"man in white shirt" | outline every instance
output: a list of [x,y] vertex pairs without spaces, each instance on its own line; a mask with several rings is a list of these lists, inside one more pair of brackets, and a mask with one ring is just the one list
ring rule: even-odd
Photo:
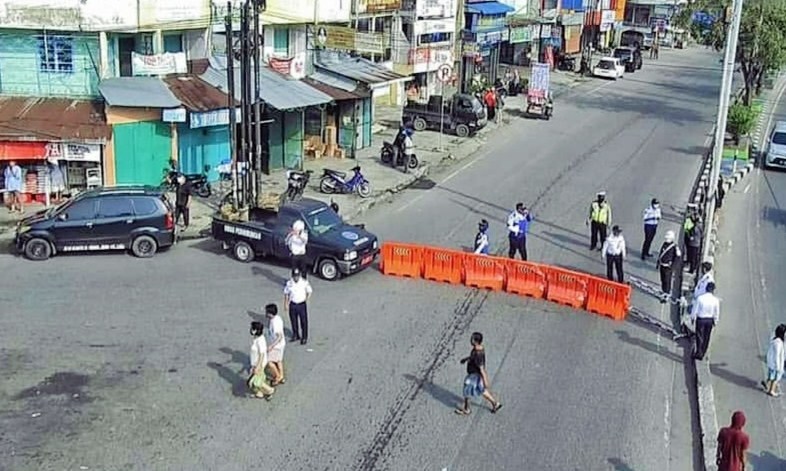
[[302,220],[298,220],[293,223],[292,229],[287,236],[285,241],[289,251],[292,263],[291,269],[299,269],[305,279],[307,277],[306,257],[308,238],[308,234],[305,228],[305,224]]
[[700,296],[706,292],[706,287],[710,282],[714,283],[714,278],[713,267],[712,263],[708,262],[702,262],[702,272],[703,274],[697,283],[693,293],[694,301]]
[[645,234],[641,255],[642,260],[652,256],[650,253],[651,246],[656,234],[658,224],[662,216],[659,202],[656,198],[652,198],[650,206],[649,206],[643,210],[644,236]]
[[299,340],[303,346],[307,343],[308,335],[308,324],[307,303],[313,291],[311,285],[306,279],[302,277],[299,269],[295,268],[292,271],[291,279],[287,281],[284,290],[284,309],[289,311],[292,333],[291,342]]
[[719,299],[714,295],[715,287],[715,282],[709,282],[706,286],[706,292],[698,297],[694,302],[691,314],[696,326],[696,347],[693,355],[694,359],[703,360],[709,345],[712,330],[717,324],[719,320]]
[[526,239],[529,227],[532,217],[527,207],[522,202],[518,202],[513,212],[510,213],[507,219],[507,226],[509,233],[509,250],[508,255],[510,259],[514,259],[517,251],[521,257],[525,262],[528,258],[526,244]]
[[268,365],[272,375],[272,386],[285,383],[283,360],[285,344],[286,344],[283,319],[278,315],[277,305],[273,303],[266,305],[264,309],[268,323],[265,333],[267,342],[268,360]]
[[626,244],[620,227],[616,224],[612,229],[612,233],[603,244],[602,251],[602,258],[606,260],[607,272],[607,277],[610,281],[614,281],[613,273],[616,269],[618,283],[622,283],[624,279],[623,265],[623,261],[626,257]]

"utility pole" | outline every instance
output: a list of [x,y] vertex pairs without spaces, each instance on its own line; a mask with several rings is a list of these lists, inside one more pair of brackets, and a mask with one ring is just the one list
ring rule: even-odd
[[254,4],[254,39],[253,43],[254,49],[254,146],[254,182],[252,196],[255,206],[261,191],[262,157],[261,129],[262,123],[262,113],[260,101],[260,72],[261,52],[263,40],[263,33],[260,26],[260,17],[261,11],[264,7],[262,2],[256,1]]
[[250,114],[248,113],[249,105],[248,97],[249,85],[249,63],[248,59],[249,55],[248,40],[249,33],[248,2],[245,2],[242,7],[241,14],[240,50],[241,112],[242,117],[241,124],[241,157],[240,161],[243,169],[243,175],[241,189],[240,207],[243,208],[247,207],[248,199],[248,179],[250,171],[249,160],[249,126]]
[[235,93],[234,66],[234,55],[232,11],[232,1],[227,1],[227,15],[225,23],[227,68],[228,100],[229,116],[230,138],[231,172],[232,170],[232,197],[235,205],[238,205],[239,200],[238,187],[238,172],[237,145]]
[[730,98],[731,94],[740,24],[742,14],[743,0],[733,0],[733,7],[732,20],[727,32],[722,83],[720,94],[715,134],[715,142],[712,156],[713,164],[708,192],[710,196],[707,201],[707,208],[705,221],[705,233],[702,258],[706,259],[709,254],[710,238],[716,204],[718,183],[720,178],[722,159]]

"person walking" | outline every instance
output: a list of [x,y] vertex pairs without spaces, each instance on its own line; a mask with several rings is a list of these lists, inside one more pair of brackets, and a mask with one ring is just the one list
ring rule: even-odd
[[192,199],[192,185],[183,174],[179,174],[177,178],[177,184],[175,200],[176,211],[175,219],[178,224],[182,215],[183,219],[183,228],[187,229],[190,223],[190,207]]
[[24,211],[21,195],[23,191],[23,173],[21,167],[18,166],[16,161],[11,160],[4,171],[4,187],[9,196],[9,208],[10,212],[18,211],[19,213],[23,213]]
[[283,320],[278,314],[277,304],[269,303],[264,308],[268,324],[265,334],[266,336],[269,366],[269,370],[272,374],[272,386],[276,386],[285,383],[284,368],[283,359],[286,342],[285,337]]
[[487,220],[484,219],[479,222],[478,227],[478,232],[476,235],[474,243],[474,254],[488,255],[490,246],[488,232],[489,224]]
[[706,292],[698,297],[695,301],[692,308],[691,317],[696,327],[696,346],[693,358],[699,360],[703,360],[706,354],[710,341],[712,331],[719,321],[719,309],[720,305],[719,300],[714,294],[715,288],[715,282],[709,282],[706,287]]
[[288,310],[291,324],[292,334],[290,341],[295,341],[300,340],[301,345],[306,345],[308,338],[308,322],[307,303],[310,298],[313,291],[309,282],[301,276],[301,271],[297,268],[293,268],[291,275],[291,279],[287,281],[284,291],[284,302],[285,310]]
[[655,198],[653,198],[650,205],[643,210],[644,236],[644,240],[641,253],[641,260],[651,257],[650,250],[653,241],[657,231],[658,224],[662,217],[659,201]]
[[781,324],[776,327],[774,336],[769,345],[766,360],[768,371],[766,379],[762,383],[766,393],[773,397],[779,397],[781,394],[779,390],[778,384],[782,378],[786,361],[786,353],[784,349],[784,339],[786,336],[786,324]]
[[689,273],[695,274],[698,267],[703,234],[700,217],[694,211],[690,211],[684,223],[687,263]]
[[675,241],[675,233],[672,231],[667,231],[664,237],[664,241],[660,249],[657,261],[657,266],[660,274],[661,290],[661,302],[664,304],[671,294],[673,266],[676,261],[681,258],[681,253]]
[[291,269],[298,269],[305,279],[307,276],[306,258],[308,239],[308,233],[305,229],[305,223],[301,220],[296,220],[293,224],[292,229],[288,234],[285,241],[290,253],[291,265]]
[[717,441],[716,463],[718,467],[718,471],[745,471],[746,453],[750,445],[750,440],[747,434],[743,431],[746,421],[746,417],[742,411],[736,411],[732,414],[730,426],[722,428],[718,434]]
[[626,244],[620,227],[616,225],[612,229],[612,235],[607,238],[602,247],[602,258],[606,260],[607,277],[610,281],[614,281],[613,273],[616,269],[618,283],[623,283],[624,278],[623,265],[623,261],[626,257]]
[[275,392],[274,388],[268,385],[265,370],[268,363],[268,349],[264,334],[264,327],[261,322],[255,321],[251,323],[250,332],[253,338],[250,350],[250,373],[247,384],[252,393],[255,397],[270,400]]
[[711,262],[702,262],[702,275],[698,281],[694,289],[693,296],[694,301],[700,296],[706,292],[706,287],[710,282],[715,283],[714,277],[713,266]]
[[513,259],[518,251],[522,259],[526,261],[528,257],[526,245],[526,238],[532,217],[524,203],[519,202],[507,218],[507,223],[509,242],[509,249],[508,256]]
[[487,108],[487,117],[488,121],[496,121],[497,110],[496,109],[497,105],[496,92],[491,88],[486,90],[484,97],[484,102]]
[[484,348],[482,344],[483,340],[483,335],[479,332],[473,332],[470,341],[472,348],[470,355],[460,360],[460,364],[467,364],[466,368],[467,374],[464,380],[463,391],[464,401],[455,410],[456,414],[467,415],[471,414],[470,403],[470,399],[474,397],[481,396],[488,401],[491,406],[491,412],[496,413],[502,408],[502,404],[498,400],[494,398],[489,390],[490,383],[488,377],[485,365],[486,361]]
[[587,223],[590,227],[591,233],[590,250],[600,249],[607,237],[607,229],[611,222],[612,216],[610,204],[606,200],[606,191],[597,192],[596,200],[591,203]]

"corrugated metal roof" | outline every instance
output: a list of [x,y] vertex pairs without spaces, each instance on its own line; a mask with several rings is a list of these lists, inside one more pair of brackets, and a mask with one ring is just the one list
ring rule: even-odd
[[196,76],[189,74],[177,74],[179,75],[167,76],[163,80],[173,94],[185,107],[191,111],[201,112],[229,108],[228,99],[228,95]]
[[318,61],[314,61],[316,66],[329,72],[372,86],[380,86],[395,82],[411,80],[412,78],[395,72],[366,59],[359,57],[354,57],[330,51],[320,51],[320,55]]
[[488,1],[488,2],[465,4],[465,12],[472,13],[478,13],[484,16],[504,15],[511,12],[515,11],[514,7],[495,1]]
[[[332,97],[312,87],[301,81],[280,74],[267,67],[260,67],[260,99],[268,105],[278,110],[287,110],[325,104],[333,101]],[[210,59],[211,67],[200,77],[213,86],[226,92],[228,89],[225,57],[215,57]],[[235,96],[236,100],[241,100],[240,79],[240,69],[236,67],[234,73],[236,89]],[[255,85],[252,80],[251,88],[254,95]]]
[[102,102],[97,102],[66,99],[15,97],[0,97],[0,137],[6,139],[57,141],[103,141],[111,135],[111,128],[107,125]]
[[345,91],[352,92],[358,88],[358,85],[356,81],[345,78],[338,75],[327,73],[318,70],[308,76],[312,79],[317,81]]
[[99,90],[108,105],[112,106],[127,107],[172,108],[181,107],[180,102],[161,79],[152,77],[118,77],[103,80],[99,85]]
[[330,85],[314,79],[310,77],[306,77],[303,81],[310,86],[328,95],[337,101],[344,100],[353,100],[365,98],[370,96],[370,92],[365,92],[347,91]]

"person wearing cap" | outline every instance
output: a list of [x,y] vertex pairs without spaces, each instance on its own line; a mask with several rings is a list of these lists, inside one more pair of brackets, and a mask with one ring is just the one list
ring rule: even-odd
[[307,302],[313,292],[311,285],[302,275],[298,268],[294,268],[291,275],[291,279],[287,281],[284,290],[284,307],[289,313],[292,332],[291,342],[299,340],[302,345],[306,345],[308,338],[308,323]]
[[644,260],[649,257],[652,257],[650,250],[651,246],[656,234],[658,224],[662,216],[659,201],[655,198],[653,198],[650,205],[643,210],[644,236],[644,240],[641,253],[641,259]]
[[308,240],[308,234],[305,228],[305,223],[301,220],[296,220],[293,224],[292,229],[288,234],[285,241],[290,253],[291,265],[291,269],[297,269],[302,273],[304,278],[307,277],[306,256]]
[[474,245],[474,253],[479,254],[488,255],[490,245],[489,241],[488,232],[489,224],[487,220],[484,219],[479,222],[478,227],[478,232],[475,238]]
[[706,292],[706,287],[710,282],[714,283],[714,277],[713,266],[711,262],[702,262],[702,275],[698,281],[694,289],[693,296],[694,300]]
[[607,228],[611,223],[612,217],[610,204],[606,200],[606,191],[597,192],[597,199],[591,203],[587,222],[590,226],[591,233],[590,250],[595,250],[597,245],[599,251],[607,236]]
[[507,225],[509,233],[509,250],[508,255],[511,259],[515,258],[516,252],[520,254],[523,261],[528,259],[526,244],[526,238],[532,217],[524,203],[517,203],[514,211],[510,213],[507,219]]
[[706,287],[706,292],[698,297],[694,302],[691,313],[691,318],[695,322],[696,330],[696,342],[695,351],[693,357],[698,360],[703,360],[709,345],[712,331],[719,321],[719,311],[720,303],[718,298],[714,295],[715,287],[715,282],[709,282]]
[[671,293],[673,266],[676,260],[680,259],[681,253],[675,241],[675,235],[674,231],[667,231],[664,237],[664,241],[660,249],[657,261],[657,266],[660,274],[662,302],[665,302]]
[[602,258],[606,259],[607,273],[607,277],[610,281],[614,281],[613,273],[616,269],[617,280],[620,284],[624,281],[623,261],[626,257],[626,244],[620,227],[616,224],[612,229],[612,233],[604,242],[602,248]]

